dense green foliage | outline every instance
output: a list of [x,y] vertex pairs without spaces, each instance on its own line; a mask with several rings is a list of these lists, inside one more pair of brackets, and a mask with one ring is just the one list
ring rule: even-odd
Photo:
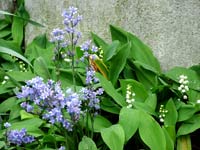
[[[24,33],[24,27],[29,19],[28,14],[24,7],[22,2],[16,11],[16,16],[7,16],[0,24],[0,56],[1,60],[0,69],[0,139],[0,149],[41,149],[45,150],[58,149],[61,145],[71,150],[75,149],[84,150],[88,149],[95,150],[99,149],[102,150],[142,149],[161,150],[182,150],[183,145],[187,145],[184,150],[191,150],[190,135],[195,131],[200,128],[200,81],[199,64],[190,68],[176,67],[166,72],[163,72],[158,61],[154,56],[150,48],[134,35],[120,28],[111,25],[110,28],[112,43],[109,43],[105,41],[96,34],[92,32],[92,40],[101,52],[97,52],[97,58],[90,64],[79,63],[73,72],[70,64],[59,58],[59,63],[52,60],[55,45],[50,42],[45,35],[39,35],[25,48],[23,43]],[[63,89],[76,86],[76,90],[86,86],[85,80],[86,76],[85,68],[88,64],[96,68],[96,76],[99,80],[99,83],[92,85],[96,88],[102,86],[105,92],[100,97],[100,110],[98,115],[85,114],[87,116],[82,116],[75,126],[73,131],[65,131],[57,125],[53,125],[36,114],[25,111],[19,104],[24,100],[16,98],[17,91],[24,85],[26,81],[38,76],[42,77],[46,82],[49,78],[60,82]],[[7,129],[2,125],[6,122],[12,123],[9,130],[26,128],[28,134],[33,135],[37,140],[32,143],[19,146],[7,143],[5,136]],[[80,59],[83,54],[78,45],[75,49],[75,59]],[[185,91],[179,87],[184,84]],[[185,80],[180,81],[183,76]],[[90,109],[88,113],[93,112]],[[182,83],[186,80],[189,82]],[[26,18],[25,20],[19,17]],[[73,82],[74,78],[76,82]]]

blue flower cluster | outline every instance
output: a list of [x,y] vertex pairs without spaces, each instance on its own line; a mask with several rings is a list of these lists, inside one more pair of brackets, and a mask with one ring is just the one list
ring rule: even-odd
[[[71,131],[74,123],[78,121],[80,117],[81,111],[81,101],[78,94],[69,89],[65,92],[61,89],[61,86],[59,82],[55,82],[52,80],[48,80],[46,84],[41,77],[36,77],[26,82],[26,85],[22,86],[21,88],[21,92],[17,92],[17,98],[24,98],[27,100],[21,103],[21,107],[25,109],[28,112],[40,114],[42,118],[47,120],[52,124],[59,123],[68,130]],[[66,112],[71,116],[71,120],[66,118],[64,114],[66,114]]]
[[83,52],[83,56],[81,57],[81,61],[84,62],[88,63],[88,65],[86,68],[86,79],[85,81],[87,86],[86,87],[82,89],[83,97],[83,101],[86,106],[89,107],[90,110],[95,110],[92,112],[96,113],[96,111],[100,109],[100,101],[98,96],[102,95],[104,90],[102,89],[104,88],[98,88],[96,89],[92,86],[99,81],[98,78],[95,77],[95,66],[92,65],[92,61],[96,59],[97,57],[96,53],[98,52],[98,48],[96,46],[92,45],[91,44],[91,40],[87,41],[81,45],[81,49]]
[[35,140],[33,136],[27,134],[27,132],[25,128],[21,129],[20,131],[18,130],[11,130],[7,132],[7,139],[9,143],[18,145],[18,146],[20,145],[34,142]]
[[[78,41],[81,37],[81,32],[76,29],[79,23],[82,19],[82,16],[78,14],[78,9],[74,7],[70,6],[69,8],[62,13],[63,18],[64,18],[63,22],[64,28],[62,29],[58,28],[54,29],[53,30],[51,33],[51,42],[55,43],[56,48],[55,46],[54,55],[55,53],[54,59],[59,58],[58,55],[62,55],[62,58],[67,59],[66,57],[68,56],[70,57],[74,56],[74,49],[78,42]],[[68,51],[61,51],[62,49],[67,47],[68,49]]]

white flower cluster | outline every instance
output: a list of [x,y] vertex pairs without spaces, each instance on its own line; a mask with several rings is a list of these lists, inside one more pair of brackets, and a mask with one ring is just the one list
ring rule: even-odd
[[178,89],[183,95],[183,99],[186,99],[184,100],[188,99],[187,95],[186,94],[187,91],[189,91],[188,83],[190,82],[186,79],[188,79],[188,77],[184,75],[180,75],[179,77],[179,81],[180,85],[178,88]]
[[164,119],[166,115],[164,114],[168,113],[168,110],[164,109],[164,105],[160,105],[159,112],[159,116],[160,122],[164,122]]
[[4,79],[1,84],[3,85],[4,84],[9,80],[9,77],[8,76],[4,76]]
[[128,105],[127,108],[132,108],[133,105],[131,104],[135,101],[134,96],[135,98],[135,93],[131,91],[132,86],[128,84],[127,86],[126,97],[126,101]]

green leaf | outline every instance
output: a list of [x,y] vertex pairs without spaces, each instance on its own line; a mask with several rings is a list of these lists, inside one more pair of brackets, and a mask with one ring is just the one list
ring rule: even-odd
[[115,84],[119,76],[119,75],[124,68],[124,67],[126,63],[126,61],[128,57],[130,49],[130,43],[128,43],[126,44],[121,47],[116,55],[112,57],[112,58],[110,61],[109,78],[110,80],[113,84]]
[[185,75],[189,78],[187,79],[189,82],[188,84],[189,88],[193,88],[192,89],[200,91],[200,77],[197,73],[196,71],[182,67],[174,67],[174,68],[168,71],[168,73],[167,71],[165,75],[171,79],[177,82],[178,83],[180,79],[179,78],[180,75]]
[[32,67],[31,63],[23,56],[20,54],[11,49],[4,47],[0,46],[0,53],[5,53],[16,57],[19,58],[25,62]]
[[103,58],[104,62],[106,62],[110,60],[117,52],[117,50],[120,44],[119,41],[113,41],[110,45],[106,46],[108,47],[102,50],[104,50],[103,53]]
[[9,24],[8,22],[3,19],[1,19],[0,22],[0,30],[2,30],[6,28]]
[[119,123],[123,128],[125,135],[125,140],[126,142],[134,135],[138,128],[140,120],[140,115],[138,110],[126,108],[125,107],[121,109],[119,116]]
[[99,116],[95,116],[94,121],[94,131],[96,132],[100,132],[102,129],[110,127],[112,125],[110,121],[105,118],[105,117],[98,115]]
[[96,74],[101,84],[101,85],[107,94],[112,97],[115,102],[121,106],[125,106],[127,105],[125,101],[125,98],[120,94],[119,94],[113,86],[111,82],[104,78],[101,74],[98,73]]
[[10,29],[8,29],[0,31],[0,38],[3,38],[9,35],[11,35],[11,33]]
[[123,150],[125,140],[125,136],[123,128],[122,129],[121,125],[117,124],[115,125],[110,126],[112,127],[106,128],[101,130],[101,135],[103,140],[106,144],[111,150]]
[[133,107],[138,109],[141,110],[142,110],[149,114],[156,116],[156,114],[153,108],[146,104],[142,102],[136,101],[133,103]]
[[187,120],[191,118],[197,111],[197,107],[196,107],[193,105],[186,104],[182,104],[178,111],[178,120],[179,122]]
[[42,57],[38,57],[34,62],[34,70],[36,73],[38,75],[46,79],[50,79],[51,77],[51,76],[46,63]]
[[45,61],[47,65],[49,65],[53,64],[53,63],[52,59],[54,54],[53,55],[53,51],[54,45],[51,43],[49,43],[47,38],[45,34],[43,35],[37,36],[27,47],[26,49],[25,56],[27,56],[27,58],[31,61],[38,58],[39,57],[43,57],[43,58]]
[[0,141],[0,149],[3,149],[6,145],[7,144],[3,141]]
[[[86,119],[84,120],[87,121],[88,126],[90,130],[94,130],[94,132],[100,132],[102,129],[110,127],[112,124],[111,122],[104,117],[99,115],[95,116],[93,119],[93,121],[92,120],[91,122],[91,117],[88,117],[87,120]],[[92,122],[93,122],[93,128],[92,126]]]
[[196,103],[198,99],[199,101],[200,97],[200,91],[190,89],[187,93],[189,101],[193,103]]
[[17,101],[16,97],[11,97],[7,99],[0,103],[0,113],[6,112],[10,110],[16,105],[17,105]]
[[120,80],[120,83],[123,95],[124,95],[124,97],[126,96],[127,86],[130,85],[131,87],[131,92],[135,93],[134,100],[135,98],[135,102],[136,101],[144,102],[147,97],[148,97],[148,93],[144,86],[139,82],[135,80],[129,79],[124,79]]
[[119,28],[112,25],[110,25],[110,31],[111,33],[112,41],[116,41],[117,40],[124,44],[125,43],[129,42],[128,41],[127,32]]
[[157,78],[157,74],[156,74],[153,72],[144,68],[143,67],[138,65],[139,64],[135,64],[135,71],[138,81],[142,83],[146,88],[147,89],[151,89],[157,87],[157,82],[158,84]]
[[92,32],[91,31],[91,35],[94,42],[96,46],[103,49],[103,50],[106,49],[106,48],[108,45],[104,40],[97,35]]
[[22,130],[20,129],[25,128],[26,128],[28,132],[35,136],[38,136],[43,134],[44,133],[40,130],[39,129],[40,125],[41,126],[43,122],[44,121],[38,118],[32,118],[30,119],[25,120],[18,122],[17,122],[10,124],[13,125],[9,128],[14,129]]
[[157,104],[157,98],[156,94],[150,93],[149,94],[147,98],[146,97],[145,104],[147,105],[153,109],[155,111]]
[[166,143],[166,150],[174,150],[174,143],[167,130],[163,127],[164,128],[162,128],[165,135]]
[[23,20],[20,19],[16,17],[13,18],[12,29],[12,36],[14,41],[20,46],[22,42],[24,34],[24,30],[23,27],[24,29],[24,24]]
[[101,109],[107,112],[109,112],[115,114],[119,114],[121,108],[115,103],[113,103],[115,102],[111,100],[113,99],[106,97],[108,98],[105,98],[101,99],[101,104],[100,102],[101,106],[100,105]]
[[24,110],[21,110],[20,112],[21,120],[27,119],[34,118],[34,115],[29,113]]
[[0,14],[12,16],[14,16],[20,19],[27,21],[32,24],[40,27],[45,27],[45,26],[39,23],[29,19],[18,16],[5,11],[1,11],[0,9]]
[[140,121],[139,130],[139,134],[142,140],[150,149],[155,150],[166,150],[166,143],[165,136],[162,129],[158,123],[149,115],[143,111],[140,111]]
[[151,49],[146,45],[138,38],[130,33],[128,33],[128,38],[131,43],[131,51],[130,53],[131,57],[139,63],[140,61],[140,66],[142,63],[142,66],[151,70],[152,71],[160,73],[161,71],[161,70],[159,62],[153,54]]
[[21,81],[19,82],[29,80],[33,78],[34,77],[36,76],[31,72],[27,72],[13,71],[9,71],[11,72],[7,72],[6,74],[11,77],[15,79],[17,81]]
[[182,124],[179,128],[177,132],[177,136],[186,135],[191,133],[200,128],[200,115],[198,114],[195,115],[191,118],[183,123]]
[[94,142],[91,138],[84,136],[83,137],[81,141],[78,146],[78,150],[97,150],[96,144]]
[[17,104],[13,106],[10,112],[9,118],[9,122],[10,121],[19,117],[20,115],[20,113],[21,107]]
[[178,115],[175,104],[174,103],[172,99],[170,99],[167,103],[165,109],[166,107],[167,112],[168,111],[165,115],[167,115],[165,117],[165,121],[164,122],[165,126],[175,126],[177,121]]

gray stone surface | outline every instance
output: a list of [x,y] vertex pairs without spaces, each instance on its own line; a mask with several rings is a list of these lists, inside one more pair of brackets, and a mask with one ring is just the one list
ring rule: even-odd
[[[10,12],[11,10],[12,12],[13,6],[12,0],[0,0],[0,10],[6,11]],[[1,15],[0,13],[0,18],[3,18],[4,16],[5,15]]]
[[200,63],[200,0],[26,0],[25,2],[26,7],[30,14],[32,19],[45,25],[45,28],[36,27],[32,25],[28,25],[26,29],[26,41],[29,42],[37,35],[45,32],[50,33],[54,27],[62,27],[62,18],[60,14],[63,10],[71,5],[79,8],[79,12],[83,15],[83,21],[81,22],[80,29],[84,35],[83,39],[89,38],[89,32],[92,31],[108,40],[110,39],[109,24],[117,25],[131,32],[137,36],[153,49],[154,54],[159,60],[163,69],[167,70],[175,66],[189,66]]

